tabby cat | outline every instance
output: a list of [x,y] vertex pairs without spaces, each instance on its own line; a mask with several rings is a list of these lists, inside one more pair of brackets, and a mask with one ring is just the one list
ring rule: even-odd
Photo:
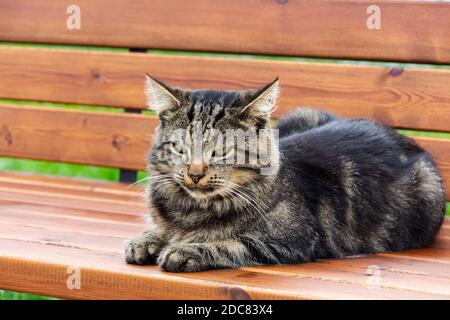
[[[279,79],[258,89],[239,91],[187,90],[171,87],[147,75],[146,86],[150,108],[158,114],[160,121],[148,159],[149,183],[146,191],[151,219],[150,230],[125,244],[126,262],[136,264],[158,264],[163,270],[173,272],[192,272],[221,268],[234,268],[251,265],[299,263],[328,258],[339,258],[351,255],[401,250],[426,246],[432,242],[443,221],[445,200],[442,179],[431,157],[411,139],[398,134],[390,128],[370,120],[341,118],[326,112],[301,107],[280,120],[275,130],[271,130],[270,115],[275,106],[279,90]],[[228,158],[228,149],[211,137],[211,132],[227,133],[230,129],[242,133],[252,130],[265,137],[267,143],[259,143],[257,152],[268,154],[269,161],[234,163],[213,160]],[[237,148],[244,149],[244,155],[249,156],[250,139],[246,135]],[[200,145],[201,157],[194,162],[195,147]]]

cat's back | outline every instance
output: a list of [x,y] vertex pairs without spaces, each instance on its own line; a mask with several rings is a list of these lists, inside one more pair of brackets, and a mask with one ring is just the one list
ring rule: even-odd
[[[331,209],[330,218],[346,221],[346,216],[351,216],[357,221],[361,239],[368,233],[380,244],[376,250],[372,245],[362,251],[374,252],[382,250],[399,250],[404,248],[421,246],[430,243],[442,222],[445,200],[441,177],[435,164],[429,155],[412,140],[399,134],[395,130],[370,120],[339,118],[318,127],[284,136],[280,140],[280,148],[282,163],[281,172],[285,185],[295,186],[299,195],[297,201],[307,206],[311,212],[320,212],[325,207]],[[386,231],[389,236],[385,239],[378,239],[378,233]]]
[[391,160],[395,162],[400,158],[404,159],[419,154],[426,152],[414,143],[411,139],[400,135],[390,128],[370,120],[360,119],[345,119],[339,118],[335,120],[315,128],[302,132],[295,133],[285,136],[280,139],[280,149],[281,153],[288,157],[295,159],[309,160],[314,161],[315,157],[320,157],[320,163],[334,162],[338,160],[342,157],[348,157],[361,164],[374,161],[378,159]]
[[[436,165],[429,154],[408,137],[399,134],[391,128],[370,120],[360,119],[343,119],[339,118],[324,125],[302,132],[291,134],[280,139],[280,149],[284,165],[290,167],[294,172],[303,175],[313,172],[320,172],[331,178],[341,176],[351,168],[351,172],[355,175],[354,179],[366,180],[367,184],[377,183],[381,185],[392,183],[409,175],[414,175],[418,172],[430,176],[426,179],[433,179],[437,181],[441,179]],[[439,184],[439,189],[443,188]]]

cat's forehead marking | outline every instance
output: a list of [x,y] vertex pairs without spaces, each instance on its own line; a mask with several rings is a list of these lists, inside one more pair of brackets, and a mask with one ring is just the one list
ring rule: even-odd
[[195,122],[202,122],[203,132],[214,127],[215,123],[223,118],[226,114],[226,109],[233,105],[239,98],[238,92],[234,91],[199,90],[190,91],[189,98],[190,103],[188,109],[186,110],[188,118],[191,124]]

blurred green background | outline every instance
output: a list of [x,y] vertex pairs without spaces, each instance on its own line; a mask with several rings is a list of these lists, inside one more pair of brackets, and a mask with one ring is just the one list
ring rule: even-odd
[[[96,179],[114,181],[118,181],[119,177],[119,170],[92,166],[56,163],[51,162],[6,158],[0,158],[0,171],[5,170],[10,171],[34,173],[73,177]],[[228,57],[247,59],[280,59],[294,61],[322,62],[331,63],[346,64],[351,63],[390,66],[420,68],[424,67],[439,68],[450,68],[450,66],[439,66],[412,64],[391,63],[360,61],[328,60],[320,59],[310,59],[294,57],[286,57],[247,55],[227,54],[218,54],[187,52],[168,51],[148,50],[147,54],[155,54],[202,55]],[[39,101],[32,102],[28,101],[10,100],[0,100],[1,103],[32,106],[69,108],[95,110],[113,112],[124,112],[124,109],[51,103]],[[67,48],[81,50],[98,50],[121,51],[129,51],[125,48],[103,48],[74,46],[42,45],[15,43],[0,43],[0,45],[15,46],[49,47],[56,49],[62,49]],[[50,299],[45,297],[0,290],[0,300],[18,300],[31,299],[35,300]],[[450,138],[450,134],[444,133],[429,132],[405,130],[398,130],[401,134],[412,135],[430,136],[433,137]],[[447,203],[446,215],[450,215],[450,203]],[[146,174],[143,172],[139,172],[138,179],[144,178]]]

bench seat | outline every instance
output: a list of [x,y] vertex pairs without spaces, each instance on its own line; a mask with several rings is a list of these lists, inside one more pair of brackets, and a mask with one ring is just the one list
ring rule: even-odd
[[[321,261],[299,265],[247,267],[236,270],[220,270],[190,274],[163,273],[157,266],[136,266],[125,264],[122,252],[123,241],[145,229],[144,217],[145,209],[141,196],[141,188],[118,183],[111,183],[0,172],[0,287],[5,289],[65,298],[100,299],[278,299],[292,298],[313,299],[450,299],[450,221],[447,219],[435,244],[431,248],[334,260]],[[68,289],[67,282],[74,268],[79,268],[81,276],[81,289]]]

